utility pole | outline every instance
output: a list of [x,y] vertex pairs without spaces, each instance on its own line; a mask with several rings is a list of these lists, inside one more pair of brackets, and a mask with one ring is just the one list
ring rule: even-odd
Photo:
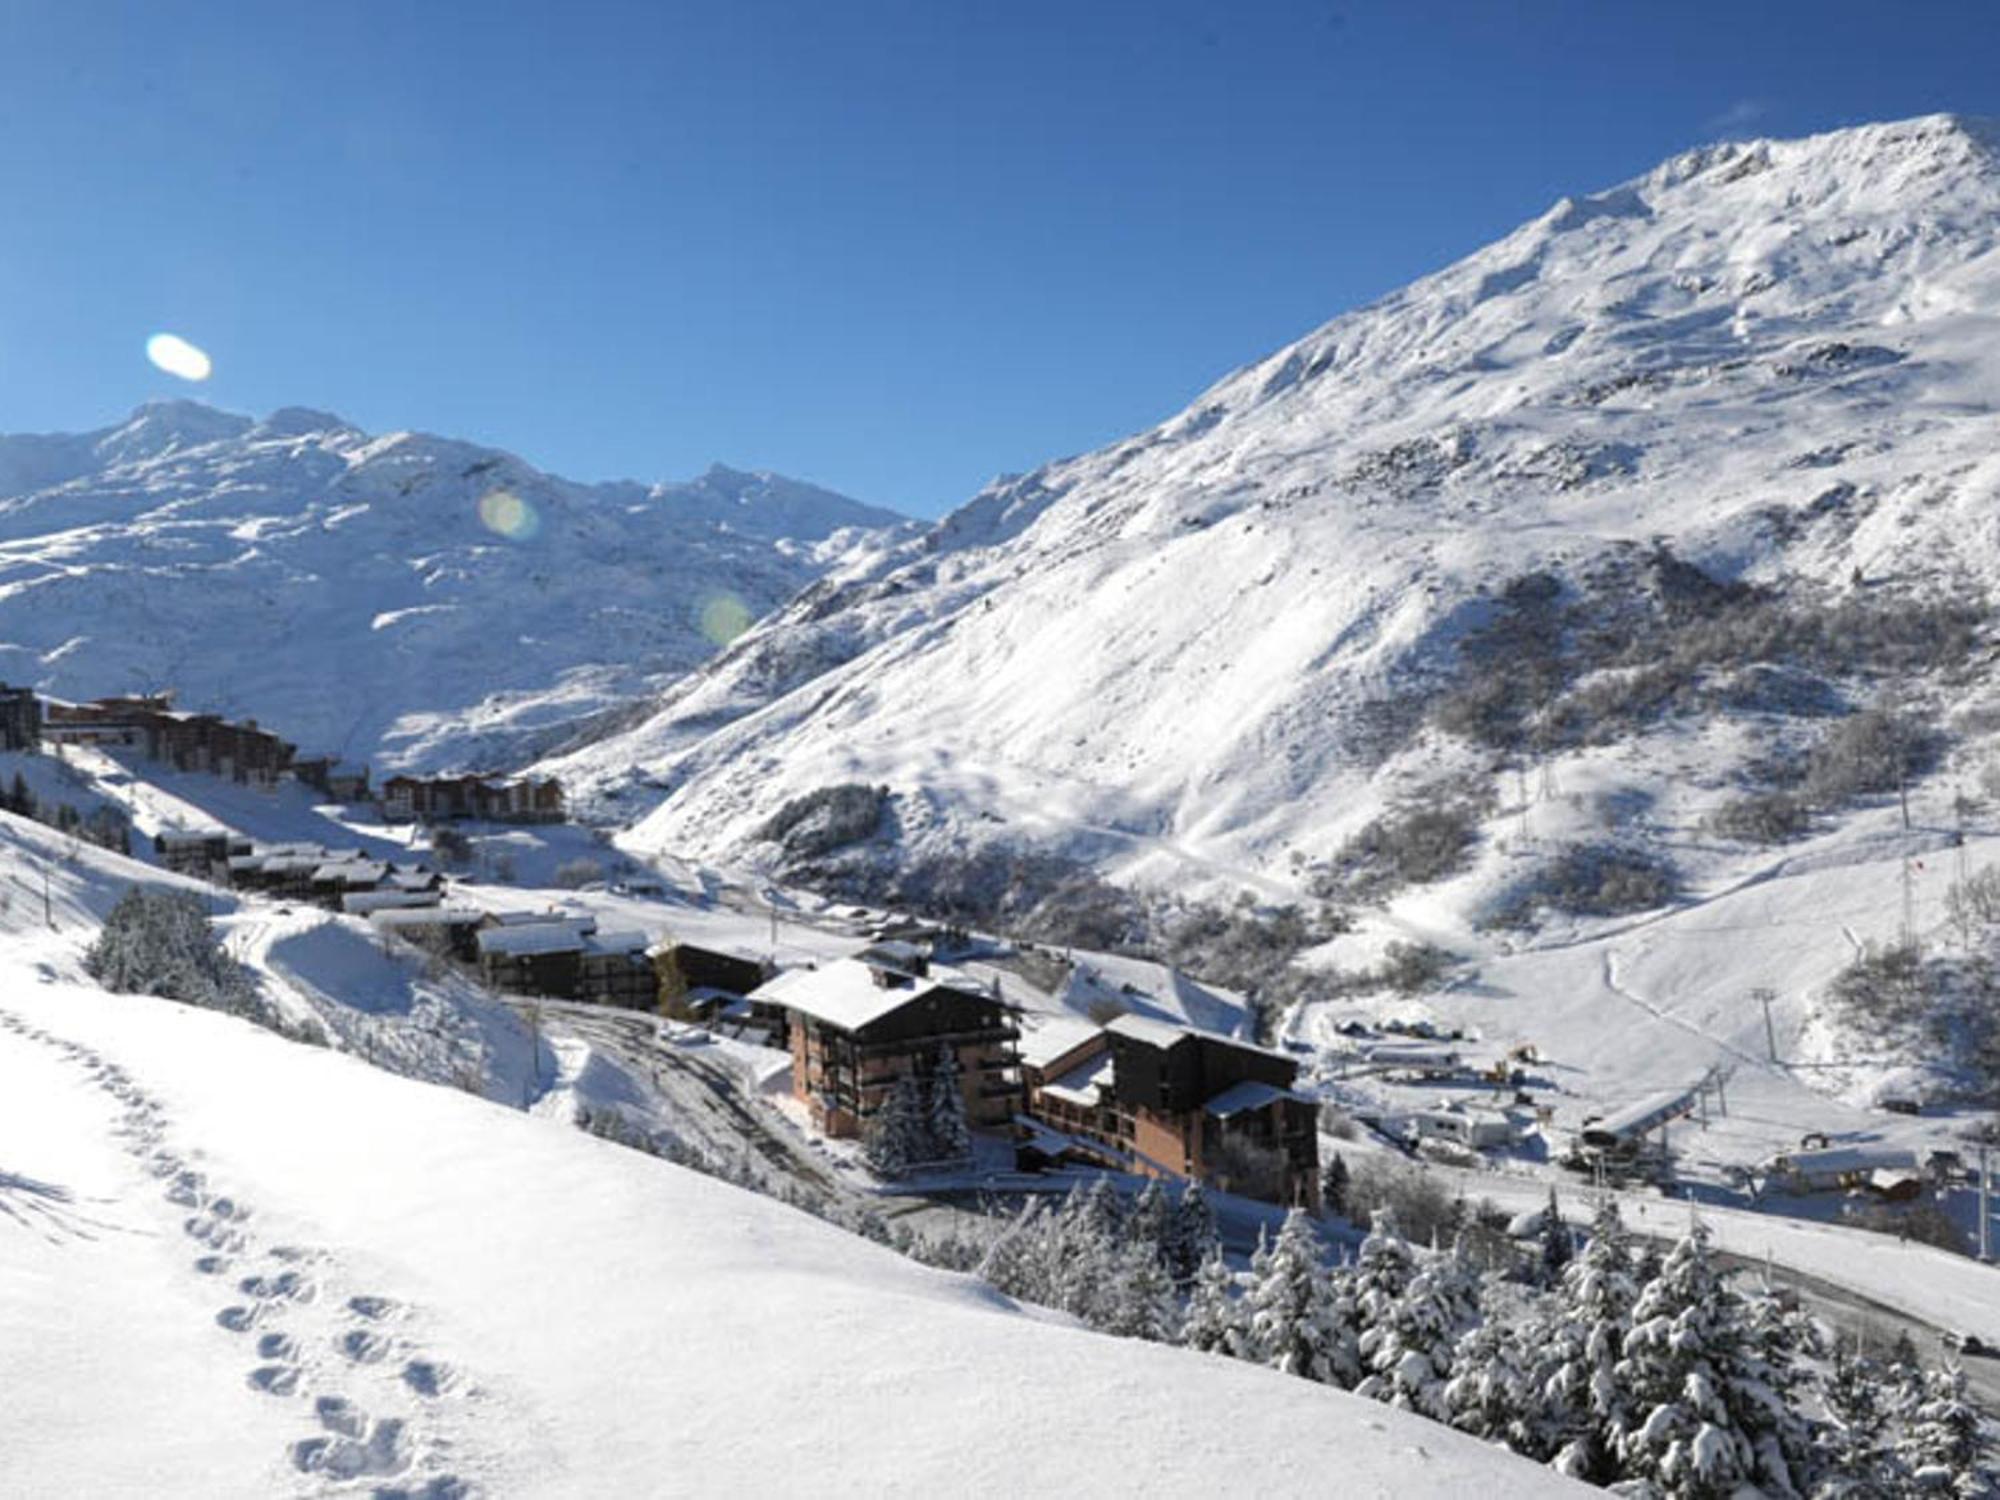
[[1767,1039],[1767,1049],[1770,1063],[1776,1064],[1778,1060],[1771,1006],[1776,997],[1775,991],[1767,987],[1759,987],[1752,990],[1751,997],[1761,1003]]
[[1911,861],[1910,856],[1906,851],[1902,857],[1902,944],[1907,948],[1915,945],[1914,906]]
[[1979,1149],[1978,1165],[1979,1177],[1979,1257],[1982,1263],[1991,1263],[1991,1216],[1989,1158],[1990,1147],[1982,1142]]

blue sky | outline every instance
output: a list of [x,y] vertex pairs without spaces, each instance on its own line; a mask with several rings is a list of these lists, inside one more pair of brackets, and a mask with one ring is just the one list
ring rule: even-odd
[[[946,0],[603,4],[0,3],[0,431],[88,428],[150,397],[190,393],[237,410],[324,406],[375,430],[412,426],[498,444],[572,478],[682,478],[714,460],[777,469],[921,515],[942,513],[996,474],[1095,446],[1167,416],[1226,371],[1503,233],[1565,193],[1598,189],[1717,135],[1788,134],[1945,109],[2000,115],[2000,33],[1991,4],[1237,3]],[[159,329],[186,335],[214,355],[215,377],[196,389],[150,369],[142,344]]]

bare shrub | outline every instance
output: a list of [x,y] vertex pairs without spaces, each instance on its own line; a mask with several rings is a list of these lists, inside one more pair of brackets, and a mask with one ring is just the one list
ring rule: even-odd
[[1894,709],[1876,708],[1851,716],[1834,727],[1809,753],[1805,786],[1807,797],[1822,806],[1836,806],[1860,795],[1892,791],[1930,763],[1936,752],[1934,731],[1911,715]]
[[1449,1243],[1462,1223],[1464,1208],[1435,1176],[1412,1164],[1368,1155],[1352,1167],[1347,1192],[1348,1217],[1358,1228],[1371,1229],[1375,1215],[1384,1208],[1392,1210],[1401,1233],[1413,1244]]
[[849,783],[820,788],[788,801],[760,830],[760,838],[781,844],[788,858],[812,860],[875,835],[889,794],[886,787]]
[[1349,839],[1335,856],[1332,868],[1315,883],[1315,894],[1362,900],[1378,899],[1407,885],[1431,883],[1463,871],[1494,801],[1490,782],[1483,777],[1442,778],[1418,788],[1406,804],[1381,814]]
[[1765,844],[1782,843],[1801,836],[1810,826],[1810,813],[1804,799],[1783,791],[1751,793],[1726,802],[1708,817],[1708,825],[1718,836],[1742,842]]
[[552,883],[559,887],[574,889],[602,881],[604,877],[604,867],[599,860],[585,856],[564,861],[557,866],[552,875]]

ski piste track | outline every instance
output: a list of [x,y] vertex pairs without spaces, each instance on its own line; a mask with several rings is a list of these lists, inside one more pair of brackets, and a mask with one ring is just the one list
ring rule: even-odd
[[[46,1049],[87,1076],[108,1101],[110,1133],[158,1192],[152,1212],[164,1235],[179,1233],[187,1240],[188,1273],[213,1285],[214,1324],[236,1337],[247,1386],[298,1409],[300,1435],[283,1455],[303,1494],[359,1493],[377,1500],[469,1500],[477,1491],[434,1412],[439,1403],[477,1404],[480,1388],[429,1347],[420,1313],[376,1289],[353,1284],[336,1251],[267,1239],[257,1231],[255,1208],[202,1171],[200,1146],[177,1139],[165,1106],[128,1073],[93,1050],[0,1009],[0,1028]],[[28,1219],[57,1229],[83,1227],[90,1221],[55,1192],[23,1195]]]

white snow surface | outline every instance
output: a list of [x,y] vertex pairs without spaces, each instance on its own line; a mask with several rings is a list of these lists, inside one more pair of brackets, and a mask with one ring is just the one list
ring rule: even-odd
[[1878,583],[1962,591],[2000,581],[1996,392],[2000,394],[2000,132],[1942,115],[1792,141],[1735,142],[1690,152],[1609,191],[1563,201],[1501,241],[1222,380],[1183,413],[1122,443],[997,483],[916,541],[848,562],[668,693],[653,719],[551,763],[642,847],[738,863],[771,857],[755,833],[786,798],[839,781],[887,784],[906,849],[948,848],[992,838],[1045,843],[1138,881],[1296,894],[1296,860],[1326,859],[1433,750],[1382,765],[1384,710],[1432,686],[1463,632],[1489,616],[1493,587],[1539,566],[1567,570],[1659,537],[1722,579],[1845,581],[1857,565]]
[[[373,1069],[352,1054],[300,1045],[217,1013],[94,989],[76,966],[92,920],[127,878],[160,878],[0,814],[0,875],[12,894],[0,921],[0,1326],[11,1331],[7,1400],[0,1403],[0,1489],[9,1493],[231,1497],[350,1493],[408,1495],[1019,1494],[1026,1485],[1139,1495],[1171,1487],[1281,1494],[1411,1495],[1539,1496],[1573,1490],[1554,1474],[1411,1415],[1240,1363],[1095,1334],[1015,1306],[971,1278],[931,1271],[780,1204],[578,1132],[562,1121]],[[19,899],[44,859],[53,861],[53,931]]]
[[301,746],[395,768],[486,767],[559,744],[582,720],[651,693],[712,654],[728,632],[782,603],[836,558],[894,530],[901,518],[792,479],[715,467],[691,483],[577,485],[499,451],[412,432],[371,437],[334,416],[291,407],[258,421],[182,400],[144,405],[123,422],[88,434],[0,436],[0,678],[71,698],[174,687],[184,707],[258,719]]

